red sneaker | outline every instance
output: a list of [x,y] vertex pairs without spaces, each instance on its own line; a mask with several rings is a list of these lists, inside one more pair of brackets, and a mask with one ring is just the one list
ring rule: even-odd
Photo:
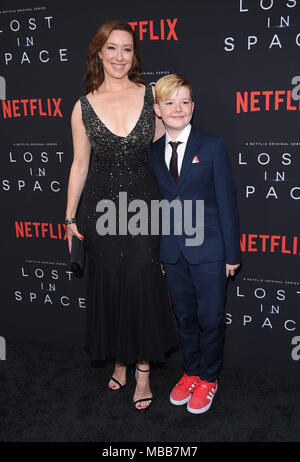
[[180,380],[175,386],[172,391],[170,395],[170,402],[175,405],[182,405],[188,402],[190,399],[194,390],[198,383],[200,383],[200,378],[197,376],[187,376],[185,372],[183,376]]
[[206,412],[210,408],[213,399],[217,391],[218,385],[217,381],[213,382],[201,381],[197,386],[188,404],[187,409],[190,413],[198,414]]

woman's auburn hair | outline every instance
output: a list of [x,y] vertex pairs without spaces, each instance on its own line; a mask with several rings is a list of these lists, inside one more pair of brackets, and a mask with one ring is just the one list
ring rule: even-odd
[[86,93],[93,92],[98,89],[104,80],[104,74],[103,65],[99,58],[98,53],[102,48],[113,30],[120,30],[125,31],[131,34],[133,41],[134,56],[132,66],[128,73],[128,78],[132,81],[138,84],[144,84],[143,80],[140,78],[141,60],[135,33],[131,27],[127,22],[119,20],[112,20],[104,23],[98,30],[90,43],[87,58],[87,70],[84,77],[86,88]]

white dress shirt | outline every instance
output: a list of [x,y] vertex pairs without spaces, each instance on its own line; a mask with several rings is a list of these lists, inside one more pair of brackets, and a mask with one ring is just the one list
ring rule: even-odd
[[168,170],[170,166],[170,162],[172,154],[172,148],[170,144],[169,143],[170,141],[181,142],[181,144],[179,144],[177,148],[178,160],[178,174],[180,177],[180,173],[187,142],[191,129],[191,124],[188,124],[183,130],[180,134],[178,138],[175,140],[172,139],[166,131],[165,144],[165,160]]

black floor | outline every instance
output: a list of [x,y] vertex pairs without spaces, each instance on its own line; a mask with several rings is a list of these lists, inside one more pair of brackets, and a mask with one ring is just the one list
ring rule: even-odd
[[111,365],[92,367],[85,352],[79,348],[44,346],[11,342],[6,361],[0,361],[0,409],[1,415],[0,442],[183,442],[300,442],[300,376],[298,381],[276,376],[239,370],[223,369],[219,383],[219,389],[211,408],[207,413],[200,415],[193,415],[187,412],[184,406],[174,406],[169,403],[169,390],[181,376],[181,365],[171,359],[166,368],[154,368],[151,375],[151,383],[154,399],[151,409],[143,415],[135,410],[132,404],[132,397],[134,390],[134,379],[130,375],[127,387],[119,392],[111,392],[106,389],[106,384],[112,370]]

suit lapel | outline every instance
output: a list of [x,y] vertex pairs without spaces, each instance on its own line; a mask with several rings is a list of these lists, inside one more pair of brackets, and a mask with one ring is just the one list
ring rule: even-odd
[[164,178],[163,182],[170,185],[173,190],[177,191],[179,187],[181,187],[185,178],[188,178],[188,172],[192,165],[193,158],[197,154],[201,137],[201,136],[197,129],[192,126],[185,151],[178,184],[176,184],[170,173],[165,161],[165,135],[157,141],[159,169]]
[[199,132],[192,126],[185,151],[182,165],[180,173],[179,184],[177,185],[181,186],[182,182],[183,181],[185,176],[187,176],[188,172],[191,167],[194,156],[197,154],[199,143],[201,136]]

